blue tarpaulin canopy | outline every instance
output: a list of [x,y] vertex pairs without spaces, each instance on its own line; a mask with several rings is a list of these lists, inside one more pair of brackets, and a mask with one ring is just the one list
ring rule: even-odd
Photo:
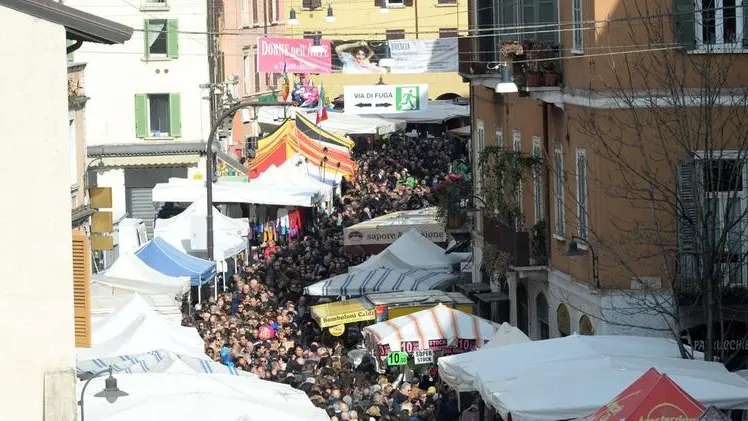
[[216,275],[216,264],[212,262],[189,255],[175,248],[159,237],[155,237],[136,252],[135,255],[152,268],[166,275],[173,276],[189,276],[191,279],[191,285],[196,286],[206,283]]

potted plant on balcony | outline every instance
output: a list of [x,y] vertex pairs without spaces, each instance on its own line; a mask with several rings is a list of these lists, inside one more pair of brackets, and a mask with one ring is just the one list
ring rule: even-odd
[[547,241],[546,224],[544,220],[540,220],[532,227],[530,244],[531,242],[531,251],[533,264],[538,265],[543,265],[547,264],[547,256],[548,252],[547,247]]
[[466,176],[460,173],[450,173],[442,183],[436,185],[434,189],[434,196],[438,209],[437,214],[442,219],[446,219],[446,228],[451,229],[461,228],[464,225],[472,188],[470,183]]
[[558,85],[559,76],[555,69],[555,65],[552,61],[547,61],[544,65],[544,85],[552,87]]

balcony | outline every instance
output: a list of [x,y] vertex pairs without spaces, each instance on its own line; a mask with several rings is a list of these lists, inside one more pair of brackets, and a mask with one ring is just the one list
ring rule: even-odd
[[473,37],[463,37],[458,39],[458,55],[459,59],[458,68],[460,75],[467,80],[479,78],[492,78],[501,79],[506,81],[510,80],[509,70],[505,64],[496,60],[496,55],[494,46],[496,41],[491,37],[481,37],[477,38]]
[[526,41],[522,43],[516,42],[501,42],[500,55],[506,62],[511,71],[515,83],[521,91],[528,91],[539,90],[538,88],[560,88],[563,82],[561,48],[557,44],[539,41]]
[[484,212],[483,217],[483,237],[485,242],[499,250],[508,253],[512,258],[511,264],[516,267],[543,266],[547,264],[547,254],[544,246],[545,242],[545,238],[534,229],[532,233],[528,231],[518,231],[513,228],[494,219],[491,215]]

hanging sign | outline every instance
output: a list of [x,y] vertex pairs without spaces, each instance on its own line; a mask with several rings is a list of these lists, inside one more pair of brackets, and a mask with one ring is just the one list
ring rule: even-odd
[[447,347],[449,342],[445,339],[433,339],[428,341],[429,350],[430,349],[434,351],[438,351]]
[[408,353],[400,351],[395,352],[391,352],[387,355],[386,362],[388,366],[394,366],[407,365],[408,361]]
[[345,331],[345,324],[338,324],[340,325],[333,326],[328,329],[331,335],[336,337],[340,337]]
[[385,114],[426,111],[428,106],[428,84],[415,84],[413,85],[350,85],[344,87],[344,112],[351,114]]
[[403,341],[405,342],[401,342],[400,349],[405,352],[409,354],[411,354],[416,351],[420,350],[420,343],[417,341]]
[[424,350],[420,351],[416,351],[413,353],[414,361],[415,365],[429,364],[433,363],[434,359],[434,354],[432,350]]
[[378,348],[378,352],[380,356],[385,356],[389,354],[391,350],[390,346],[386,344],[384,345],[380,344],[376,347]]

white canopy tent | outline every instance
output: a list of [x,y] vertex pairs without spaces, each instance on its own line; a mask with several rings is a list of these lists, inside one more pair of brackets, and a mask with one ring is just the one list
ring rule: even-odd
[[[495,360],[490,369],[483,368],[476,376],[475,383],[484,401],[499,412],[505,420],[510,413],[514,421],[553,421],[561,419],[573,419],[583,417],[606,405],[617,395],[652,367],[667,375],[695,399],[705,405],[714,405],[722,409],[748,409],[748,383],[737,374],[728,372],[722,363],[647,355],[631,356],[611,355],[592,359],[582,358],[522,366],[526,370],[520,375],[507,376],[498,373],[496,369],[515,365],[511,360],[502,365],[499,360]],[[507,349],[517,346],[513,345],[499,349]]]
[[[221,375],[208,376],[186,373],[163,373],[159,374],[121,374],[117,376],[119,388],[129,394],[113,403],[92,396],[104,387],[105,377],[95,378],[86,390],[85,405],[86,416],[99,421],[161,421],[165,420],[198,421],[210,420],[219,421],[235,421],[244,415],[249,420],[318,421],[330,421],[324,410],[315,407],[303,391],[293,389],[289,386],[249,377]],[[82,388],[82,383],[78,383],[78,394]]]
[[343,176],[339,171],[335,171],[328,168],[323,168],[311,162],[300,153],[296,153],[295,155],[285,161],[281,166],[292,166],[298,168],[304,174],[312,178],[332,186],[339,186],[342,180]]
[[[245,203],[265,205],[311,207],[317,202],[316,192],[311,189],[292,186],[271,189],[261,186],[257,186],[252,183],[241,183],[226,181],[219,181],[213,184],[213,203]],[[180,202],[189,203],[198,201],[205,196],[205,181],[172,178],[166,183],[157,183],[152,192],[154,202]]]
[[258,177],[252,180],[250,183],[272,189],[289,185],[294,185],[304,187],[318,192],[325,202],[330,202],[333,198],[333,190],[332,186],[313,177],[306,174],[306,168],[294,165],[293,162],[287,161],[280,166],[271,165]]
[[160,350],[125,358],[117,357],[92,360],[77,364],[76,370],[79,376],[88,373],[94,373],[110,366],[116,374],[120,372],[131,374],[142,373],[181,373],[204,374],[220,374],[253,377],[258,377],[254,374],[223,365],[214,361],[185,356],[171,352]]
[[419,233],[416,229],[410,229],[391,244],[383,251],[359,265],[350,267],[348,271],[355,271],[380,267],[391,268],[402,268],[403,263],[408,267],[423,270],[451,272],[453,265],[461,262],[465,256],[460,255],[456,256],[449,254],[445,254],[445,250]]
[[[439,358],[440,377],[453,389],[463,392],[475,390],[473,386],[474,375],[477,370],[485,368],[476,365],[479,356],[487,350],[513,344],[529,342],[530,340],[521,330],[513,326],[508,323],[504,322],[500,326],[495,335],[482,347],[480,351],[471,352],[445,357]],[[484,364],[485,360],[479,360]]]
[[420,271],[415,269],[396,269],[376,268],[367,270],[362,270],[335,276],[306,287],[304,291],[306,295],[328,297],[351,295],[358,296],[373,292],[406,291],[422,291],[443,288],[457,280],[456,276],[444,273]]
[[434,349],[429,341],[438,340],[446,340],[447,347],[452,347],[457,345],[459,341],[474,341],[474,346],[479,348],[483,346],[484,342],[495,335],[499,328],[497,324],[470,314],[449,307],[442,304],[430,308],[365,327],[363,333],[368,342],[389,347],[390,351],[401,351],[401,343],[406,342],[419,342],[419,349]]
[[[352,115],[336,112],[328,112],[328,119],[320,123],[320,127],[324,130],[341,135],[351,135],[362,134],[385,135],[399,131],[404,130],[406,125],[405,121],[397,120],[383,116]],[[295,118],[296,112],[313,121],[316,119],[312,114],[316,110],[288,107],[286,112],[283,107],[260,107],[257,112],[259,124],[276,127],[282,124],[286,118]]]
[[419,124],[441,124],[450,119],[462,117],[466,118],[470,116],[470,110],[469,105],[462,105],[450,100],[441,100],[439,101],[429,101],[427,110],[425,111],[380,115],[379,116],[394,120],[404,121],[408,123]]
[[165,293],[179,298],[190,291],[190,277],[174,277],[163,274],[152,268],[132,253],[125,253],[120,255],[110,268],[103,272],[93,275],[93,279],[99,284],[121,289],[126,289],[134,292],[151,293]]
[[[233,218],[222,213],[218,208],[214,206],[213,211],[214,231],[221,231],[238,236],[246,236],[249,228],[249,222],[247,218]],[[188,219],[196,217],[205,220],[207,213],[207,198],[204,196],[194,202],[186,209],[178,215],[167,219],[156,219],[154,227],[155,230],[164,229],[169,225],[182,219]]]
[[[101,284],[94,280],[91,287],[91,312],[92,322],[95,326],[109,315],[115,312],[120,308],[128,303],[136,293],[130,290],[122,289]],[[160,315],[178,325],[181,323],[182,315],[179,302],[175,300],[174,296],[160,293],[148,294],[143,293],[139,296]]]

